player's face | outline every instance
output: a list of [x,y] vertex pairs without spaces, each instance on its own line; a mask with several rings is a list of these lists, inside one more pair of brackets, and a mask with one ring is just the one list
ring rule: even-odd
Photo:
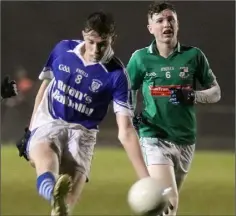
[[105,53],[107,49],[111,46],[112,42],[112,38],[113,37],[109,36],[103,38],[101,37],[94,31],[86,32],[82,31],[85,43],[85,54],[89,61],[94,62],[98,62],[101,60]]
[[167,43],[171,43],[171,41],[176,40],[179,27],[178,25],[177,14],[172,11],[168,9],[165,10],[157,14],[153,14],[153,16],[149,18],[148,22],[149,22],[148,26],[147,26],[150,33],[154,35],[154,36],[158,42]]

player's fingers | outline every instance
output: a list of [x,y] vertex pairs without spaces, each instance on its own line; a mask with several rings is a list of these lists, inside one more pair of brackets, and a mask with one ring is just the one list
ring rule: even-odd
[[13,90],[15,95],[19,94],[18,93],[17,85],[15,84],[13,84]]
[[177,102],[177,98],[173,98],[175,97],[171,98],[168,100],[171,102]]
[[10,83],[11,84],[13,85],[17,83],[16,82],[15,80],[11,80]]

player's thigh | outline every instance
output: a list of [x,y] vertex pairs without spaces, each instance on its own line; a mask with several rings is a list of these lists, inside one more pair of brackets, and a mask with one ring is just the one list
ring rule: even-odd
[[142,150],[144,159],[147,166],[154,165],[167,165],[174,166],[174,164],[172,158],[171,146],[170,146],[165,143],[165,141],[155,138],[148,137],[144,137],[140,139],[141,148]]
[[141,141],[141,145],[144,157],[148,170],[151,176],[157,179],[159,183],[163,185],[163,187],[168,188],[166,187],[171,187],[172,189],[171,193],[172,197],[178,197],[178,192],[176,183],[176,179],[174,166],[173,155],[175,152],[172,146],[168,143],[160,139],[154,138],[141,138],[140,141]]
[[191,145],[180,145],[176,146],[177,150],[178,150],[178,154],[176,159],[178,162],[176,166],[176,179],[178,190],[180,191],[187,176],[191,167],[195,151],[195,144]]
[[66,132],[64,128],[60,126],[53,124],[49,124],[38,128],[36,130],[32,131],[32,133],[27,145],[27,154],[29,158],[30,162],[32,166],[37,168],[40,173],[41,168],[43,170],[47,169],[57,171],[58,173],[58,165],[61,155],[63,143],[66,136]]
[[72,205],[72,206],[76,203],[80,196],[86,182],[89,178],[90,169],[92,160],[94,147],[96,140],[95,134],[91,133],[87,133],[82,130],[78,129],[74,130],[75,129],[69,129],[69,135],[68,146],[64,150],[62,157],[60,169],[60,174],[68,174],[72,177],[73,183],[72,190],[68,197],[68,204]]
[[75,165],[74,168],[77,171],[83,174],[89,179],[89,175],[93,156],[94,151],[94,147],[96,143],[96,133],[86,131],[79,129],[70,129],[69,132],[69,139],[67,149],[64,150],[67,158],[68,159],[72,160]]

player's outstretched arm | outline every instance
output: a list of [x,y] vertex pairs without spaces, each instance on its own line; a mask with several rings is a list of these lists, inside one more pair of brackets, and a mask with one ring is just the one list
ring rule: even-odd
[[26,150],[27,143],[31,135],[31,127],[32,121],[34,117],[34,115],[43,97],[45,91],[50,81],[45,79],[42,83],[36,96],[35,101],[33,112],[31,119],[31,121],[29,127],[25,128],[25,131],[22,137],[19,141],[16,142],[16,147],[18,148],[19,154],[20,157],[24,156],[24,157],[27,161],[29,160],[27,155]]
[[116,115],[116,119],[118,126],[118,138],[124,147],[125,150],[139,178],[143,178],[149,176],[149,174],[144,161],[141,150],[137,134],[132,124],[132,119],[128,116],[117,113]]
[[40,87],[35,99],[34,107],[32,115],[30,124],[29,129],[30,131],[32,121],[35,113],[43,97],[45,91],[50,81],[51,80],[46,79],[44,80],[43,81]]
[[220,87],[218,83],[215,78],[210,88],[205,90],[197,91],[195,93],[195,101],[198,103],[215,103],[219,101],[221,97],[221,91]]

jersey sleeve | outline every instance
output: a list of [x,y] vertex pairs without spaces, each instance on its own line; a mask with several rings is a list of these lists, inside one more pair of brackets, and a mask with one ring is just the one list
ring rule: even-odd
[[141,86],[143,81],[142,72],[141,68],[139,64],[138,53],[136,52],[134,52],[131,57],[127,65],[127,70],[130,80],[131,84],[131,88],[132,90],[136,90],[140,89]]
[[115,113],[117,113],[129,116],[133,116],[132,99],[131,94],[130,81],[127,73],[124,68],[123,70],[121,70],[118,77],[117,76],[113,85],[113,108]]
[[206,88],[210,86],[216,78],[210,67],[208,60],[204,53],[200,50],[199,49],[198,56],[198,61],[197,72],[196,77],[201,85]]
[[43,69],[40,74],[39,77],[40,80],[49,79],[53,79],[54,77],[54,75],[52,67],[54,61],[59,57],[60,53],[61,53],[67,49],[68,49],[68,42],[70,41],[64,40],[61,41],[55,45],[55,46],[52,50],[43,68]]

